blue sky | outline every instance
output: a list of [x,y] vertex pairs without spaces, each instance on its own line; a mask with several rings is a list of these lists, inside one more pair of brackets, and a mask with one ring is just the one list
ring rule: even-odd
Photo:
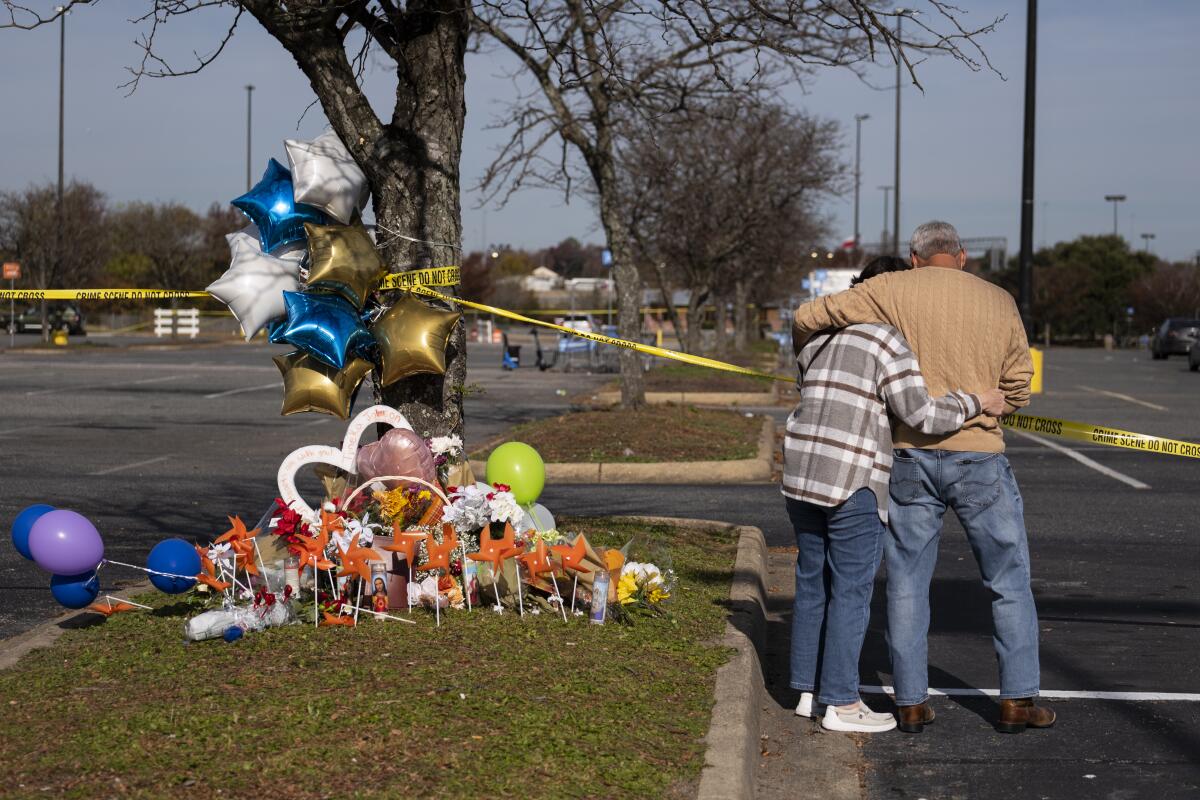
[[[1120,209],[1121,233],[1141,247],[1140,233],[1154,232],[1153,250],[1168,259],[1192,258],[1200,248],[1200,161],[1194,144],[1200,131],[1200,51],[1193,40],[1200,25],[1200,5],[1186,0],[1140,2],[1045,0],[1040,5],[1036,244],[1111,230],[1112,215],[1103,195],[1122,192],[1130,198]],[[270,155],[283,159],[282,139],[319,135],[326,123],[317,107],[296,125],[313,94],[291,58],[248,17],[222,56],[198,76],[144,82],[131,98],[119,87],[138,55],[135,28],[125,20],[135,2],[107,2],[73,12],[67,23],[66,174],[93,182],[114,200],[176,200],[198,208],[235,197],[244,189],[245,83],[255,83],[253,147],[256,177]],[[935,216],[955,222],[964,236],[1004,235],[1015,252],[1019,222],[1025,2],[966,2],[971,23],[1006,13],[1009,20],[983,42],[1004,79],[941,58],[920,67],[925,93],[909,88],[904,92],[902,232]],[[58,29],[29,32],[0,30],[1,190],[53,179],[56,167]],[[873,90],[848,74],[827,70],[805,87],[787,91],[788,101],[813,113],[845,122],[846,159],[853,158],[853,114],[870,113],[863,127],[862,236],[876,240],[882,223],[882,193],[875,187],[892,182],[893,93]],[[486,214],[486,240],[536,248],[570,235],[599,242],[593,209],[583,197],[568,204],[553,192],[527,191]],[[479,178],[502,134],[486,128],[514,90],[494,56],[472,56],[468,63],[468,112],[463,172],[467,184]],[[216,44],[224,11],[171,22],[164,44],[181,56]],[[484,214],[473,191],[464,191],[464,238],[469,249],[484,242]],[[838,239],[853,232],[850,194],[830,204]],[[381,70],[368,78],[369,94],[386,108],[388,75]],[[892,71],[881,67],[873,81],[888,85]]]

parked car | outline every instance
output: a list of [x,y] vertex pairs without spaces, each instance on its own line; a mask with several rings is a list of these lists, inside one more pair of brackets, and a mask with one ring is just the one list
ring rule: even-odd
[[1169,318],[1163,322],[1152,339],[1150,347],[1153,358],[1158,360],[1165,359],[1172,355],[1188,355],[1193,344],[1200,340],[1200,320],[1189,318]]
[[1194,372],[1200,371],[1200,341],[1198,341],[1192,345],[1188,353],[1188,365],[1190,370]]
[[[86,335],[84,317],[77,306],[66,302],[49,302],[47,306],[47,324],[51,330],[66,329],[70,335]],[[34,332],[41,332],[41,312],[40,305],[34,304],[17,311],[14,319],[9,318],[7,307],[0,309],[0,328],[7,330],[11,323],[15,333]]]

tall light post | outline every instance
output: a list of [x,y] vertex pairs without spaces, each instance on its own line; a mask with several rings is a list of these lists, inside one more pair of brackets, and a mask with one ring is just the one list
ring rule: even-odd
[[860,232],[860,198],[861,176],[861,123],[870,118],[870,114],[856,114],[854,118],[856,123],[855,173],[854,202],[854,226],[853,230],[855,251],[859,250],[861,241]]
[[1023,165],[1021,199],[1018,307],[1027,332],[1032,333],[1032,265],[1034,201],[1036,62],[1037,0],[1027,0],[1027,23],[1024,98]]
[[900,210],[901,188],[901,85],[903,61],[901,55],[902,18],[916,14],[914,9],[897,8],[895,44],[896,52],[895,121],[894,166],[894,176],[893,187],[894,193],[893,216],[892,249],[894,255],[900,256]]
[[889,217],[888,210],[889,193],[893,187],[891,186],[879,186],[878,188],[884,192],[883,211],[883,226],[880,249],[881,255],[888,247],[888,221]]
[[[58,140],[56,206],[55,247],[54,254],[56,275],[61,275],[61,264],[63,249],[64,185],[64,129],[65,91],[65,19],[70,10],[61,5],[54,8],[60,16],[60,54]],[[40,317],[43,341],[49,341],[48,318],[46,300],[41,301]],[[50,288],[44,284],[43,288]]]
[[1144,245],[1144,252],[1149,253],[1150,251],[1150,242],[1156,238],[1156,233],[1147,233],[1145,232],[1139,235],[1143,239]]
[[1113,203],[1113,235],[1118,236],[1118,204],[1127,200],[1127,196],[1123,194],[1109,194],[1104,197],[1105,201]]
[[245,87],[247,94],[247,116],[246,139],[246,189],[248,193],[252,186],[251,140],[252,126],[252,93],[255,88],[253,85],[246,85]]

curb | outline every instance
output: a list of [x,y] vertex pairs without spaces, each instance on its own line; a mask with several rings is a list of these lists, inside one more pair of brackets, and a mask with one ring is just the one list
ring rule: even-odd
[[761,529],[738,525],[740,535],[730,596],[731,612],[721,644],[734,650],[732,658],[718,670],[714,692],[716,698],[706,741],[705,763],[696,797],[700,800],[730,800],[753,798],[757,764],[760,753],[760,717],[764,680],[759,654],[763,650],[766,626],[766,544]]
[[[771,479],[776,425],[772,418],[765,417],[760,435],[757,454],[754,458],[718,461],[632,463],[616,462],[549,462],[544,465],[547,483],[577,484],[607,483],[616,484],[712,484],[766,482]],[[486,475],[486,463],[481,460],[473,460],[469,463],[476,475]]]
[[[645,402],[650,405],[660,405],[671,404],[705,406],[767,406],[774,405],[778,398],[774,388],[769,392],[697,392],[693,391],[663,392],[650,391],[645,393]],[[606,405],[614,405],[620,402],[621,396],[619,392],[611,391],[603,391],[592,394],[595,402]]]

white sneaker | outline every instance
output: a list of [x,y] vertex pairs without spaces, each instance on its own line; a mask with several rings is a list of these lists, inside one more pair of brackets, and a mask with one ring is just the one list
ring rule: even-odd
[[823,706],[815,700],[815,695],[811,692],[802,692],[795,713],[798,716],[816,719],[820,718],[823,711]]
[[893,715],[873,711],[860,701],[856,707],[849,709],[841,709],[835,706],[827,706],[821,723],[823,728],[828,731],[847,732],[878,733],[893,730],[896,726],[896,720]]

